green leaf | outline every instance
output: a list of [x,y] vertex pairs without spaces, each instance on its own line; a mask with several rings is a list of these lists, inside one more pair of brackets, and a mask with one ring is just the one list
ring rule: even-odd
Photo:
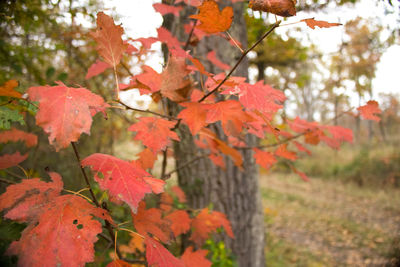
[[0,129],[10,129],[11,127],[11,123],[16,122],[20,123],[21,125],[25,125],[25,122],[22,114],[21,114],[16,110],[12,110],[6,107],[1,107],[0,105]]

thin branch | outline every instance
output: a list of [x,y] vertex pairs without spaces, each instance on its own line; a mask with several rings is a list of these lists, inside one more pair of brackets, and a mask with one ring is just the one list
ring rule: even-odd
[[277,21],[277,22],[273,24],[269,30],[258,40],[248,49],[244,52],[231,70],[221,82],[211,91],[202,97],[198,102],[200,103],[204,101],[205,99],[217,91],[229,78],[250,51],[251,51],[268,36],[280,25],[281,21]]
[[199,160],[208,156],[210,155],[208,154],[203,154],[194,158],[183,164],[177,168],[167,173],[163,176],[160,178],[164,180],[170,178],[171,175],[176,172],[183,168],[184,168],[193,163]]
[[193,26],[190,32],[184,47],[185,52],[186,51],[190,43],[190,40],[193,35],[195,27],[196,27],[198,21],[197,18],[194,22]]
[[134,76],[134,75],[130,70],[128,66],[122,61],[120,63],[125,70],[127,71],[130,76]]
[[242,53],[244,53],[244,51],[236,41],[230,34],[228,31],[225,31],[225,32],[228,36],[229,38],[241,52]]
[[2,178],[0,178],[0,182],[2,183],[9,184],[9,185],[16,184],[16,182],[12,181]]
[[10,171],[5,169],[6,170],[2,170],[4,171],[8,174],[17,178],[22,179],[26,179],[26,177],[22,176]]
[[76,146],[76,143],[74,142],[70,143],[72,144],[73,149],[80,168],[86,183],[93,201],[97,207],[100,207],[100,205],[93,191],[88,177],[86,173],[84,168],[82,167],[81,162],[80,156]]
[[117,102],[124,106],[127,109],[139,112],[146,113],[147,113],[161,117],[172,120],[180,120],[172,116],[165,115],[155,112],[148,110],[144,110],[138,109],[131,107],[124,103],[120,100],[117,101]]

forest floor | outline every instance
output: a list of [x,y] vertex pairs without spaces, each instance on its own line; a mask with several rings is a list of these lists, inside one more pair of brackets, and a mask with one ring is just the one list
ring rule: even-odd
[[260,183],[262,192],[267,236],[266,257],[268,267],[294,266],[395,266],[395,257],[400,255],[400,190],[390,189],[363,188],[352,184],[346,184],[336,181],[311,178],[311,182],[304,182],[297,176],[286,174],[263,174]]

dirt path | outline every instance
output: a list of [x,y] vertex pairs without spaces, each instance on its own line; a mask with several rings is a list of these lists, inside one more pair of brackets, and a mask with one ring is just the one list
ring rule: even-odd
[[267,257],[270,266],[333,266],[391,266],[395,245],[400,243],[400,190],[384,190],[360,188],[353,185],[344,185],[338,182],[314,179],[309,183],[302,182],[297,176],[272,174],[262,176],[261,183],[265,212],[268,236]]

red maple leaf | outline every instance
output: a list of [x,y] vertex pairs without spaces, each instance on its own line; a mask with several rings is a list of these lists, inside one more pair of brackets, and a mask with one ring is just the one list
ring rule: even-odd
[[196,244],[200,246],[208,237],[210,233],[215,232],[218,228],[223,227],[229,237],[234,238],[230,223],[229,222],[224,214],[220,212],[216,211],[211,211],[210,212],[208,208],[204,208],[192,221],[192,226],[194,229],[191,238]]
[[166,267],[185,267],[184,263],[179,259],[175,257],[165,248],[158,242],[150,237],[146,237],[145,241],[146,247],[146,258],[149,266]]
[[121,37],[124,31],[122,27],[115,25],[114,20],[109,16],[102,12],[97,13],[97,27],[96,31],[91,33],[91,35],[97,43],[97,50],[99,54],[103,57],[104,61],[115,68],[119,63],[128,45],[124,43]]
[[[142,67],[143,73],[140,74],[133,77],[139,84],[138,88],[140,89],[141,94],[152,93],[159,91],[161,87],[162,81],[162,79],[161,74],[157,73],[154,69],[148,66],[145,65]],[[144,88],[139,85],[142,84],[146,86],[148,88]],[[151,92],[145,92],[149,90]]]
[[263,113],[273,113],[277,111],[283,107],[283,106],[277,103],[283,102],[286,98],[283,92],[275,89],[268,85],[264,85],[262,80],[253,85],[247,83],[243,83],[239,85],[239,90],[238,94],[240,103],[249,110],[257,110]]
[[256,163],[266,169],[270,169],[277,161],[274,156],[271,152],[263,151],[257,148],[254,148],[253,151],[255,152],[254,157],[256,159]]
[[166,243],[170,240],[170,234],[169,236],[170,230],[170,222],[161,218],[163,212],[159,209],[155,208],[146,209],[146,205],[144,201],[139,203],[139,207],[136,215],[132,213],[133,223],[137,231],[137,232],[147,237],[149,233],[158,238],[163,242]]
[[22,162],[28,158],[28,154],[21,155],[20,152],[16,152],[12,154],[7,154],[0,156],[0,169],[6,169],[17,165]]
[[112,221],[110,217],[105,210],[95,207],[82,198],[74,195],[65,195],[57,197],[42,208],[42,213],[39,214],[36,221],[28,225],[23,232],[19,241],[14,241],[7,250],[7,254],[18,255],[18,265],[21,266],[85,266],[86,263],[94,260],[94,244],[97,240],[97,234],[102,233],[102,226],[100,222],[93,219],[92,215],[107,220]]
[[40,180],[40,178],[25,179],[20,183],[8,186],[5,193],[0,196],[0,211],[7,210],[4,217],[21,222],[26,222],[34,218],[41,212],[44,205],[58,196],[63,187],[62,177],[56,173],[49,173],[49,174],[53,181],[48,183]]
[[107,69],[111,67],[110,65],[100,60],[98,60],[90,66],[87,73],[85,77],[85,79],[89,79],[102,73]]
[[216,53],[214,50],[212,51],[211,51],[207,54],[207,58],[211,63],[215,65],[222,70],[229,70],[230,68],[230,66],[222,62],[217,58]]
[[181,257],[181,258],[187,267],[189,266],[192,267],[211,267],[212,263],[206,257],[208,253],[208,251],[207,250],[199,249],[195,251],[194,252],[192,247],[187,247],[184,253]]
[[223,32],[229,29],[231,25],[233,17],[233,7],[226,7],[221,11],[220,11],[217,3],[213,0],[207,0],[209,1],[204,1],[202,5],[198,7],[199,11],[199,14],[191,15],[190,18],[201,20],[201,24],[196,27],[207,33],[214,33]]
[[291,166],[291,168],[293,171],[295,173],[301,177],[301,180],[302,178],[305,182],[309,182],[310,180],[305,173],[302,172],[296,169],[295,167]]
[[242,105],[238,101],[234,100],[228,100],[224,101],[221,101],[214,104],[206,104],[207,110],[207,115],[206,122],[211,123],[221,121],[224,131],[227,135],[238,136],[242,130],[243,124],[250,118],[246,114],[242,109]]
[[182,119],[184,123],[188,125],[189,129],[193,135],[197,134],[199,131],[207,125],[206,119],[207,115],[207,110],[205,105],[200,103],[193,102],[190,102],[186,103],[181,103],[182,106],[187,107],[178,114],[178,118]]
[[369,100],[366,105],[358,107],[357,110],[359,110],[360,113],[363,118],[370,120],[374,120],[378,122],[381,120],[378,116],[374,115],[377,114],[381,114],[382,112],[379,106],[378,102],[377,102],[373,100]]
[[288,159],[293,161],[297,159],[297,156],[295,152],[289,151],[287,149],[288,144],[283,144],[279,146],[275,152],[275,155]]
[[108,190],[110,194],[118,200],[121,200],[129,205],[133,212],[136,212],[138,204],[143,198],[146,193],[151,193],[152,190],[150,185],[143,179],[146,177],[151,177],[151,175],[138,166],[110,155],[97,153],[91,155],[83,160],[81,161],[82,166],[90,166],[93,170],[97,171],[95,175],[95,179],[103,190]]
[[134,139],[142,141],[143,144],[154,152],[159,152],[157,151],[163,150],[169,145],[171,139],[178,141],[180,140],[177,134],[169,129],[173,128],[175,126],[175,122],[169,121],[164,119],[152,117],[140,117],[138,122],[130,126],[127,130],[137,132],[137,133]]
[[175,237],[179,236],[181,234],[185,233],[189,231],[191,226],[191,220],[187,212],[183,210],[176,210],[166,216],[165,219],[171,222],[171,223],[170,227]]
[[184,8],[181,6],[175,6],[159,3],[155,3],[154,5],[153,3],[153,8],[162,15],[168,14],[171,13],[176,16],[179,16],[179,12]]
[[39,102],[39,109],[36,115],[36,124],[42,127],[45,132],[49,134],[49,140],[50,144],[54,145],[57,151],[68,146],[72,142],[77,141],[82,133],[90,134],[90,129],[92,122],[92,117],[99,111],[104,111],[109,105],[104,102],[103,98],[95,94],[84,88],[74,88],[68,87],[59,81],[57,86],[46,86],[32,87],[28,89],[29,98],[30,100]]
[[10,130],[4,131],[0,133],[0,143],[15,142],[21,141],[25,142],[26,146],[28,147],[32,147],[36,145],[37,143],[37,137],[35,134],[29,133],[19,130],[15,128],[13,128]]

